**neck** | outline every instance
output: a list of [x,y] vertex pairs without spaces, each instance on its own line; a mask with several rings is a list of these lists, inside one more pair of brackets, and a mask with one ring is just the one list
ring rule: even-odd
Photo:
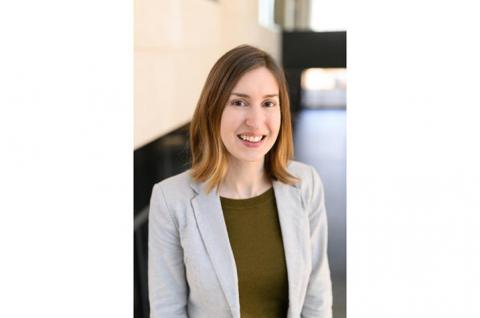
[[271,187],[271,181],[268,177],[264,168],[264,159],[260,162],[240,162],[231,158],[228,163],[228,169],[225,177],[220,185],[219,192],[220,196],[235,199],[241,199],[250,198],[261,194]]

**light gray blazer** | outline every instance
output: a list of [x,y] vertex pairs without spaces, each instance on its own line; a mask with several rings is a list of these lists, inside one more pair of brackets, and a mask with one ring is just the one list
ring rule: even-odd
[[[236,265],[230,243],[218,193],[214,190],[205,194],[205,185],[194,182],[187,171],[176,176],[166,179],[155,185],[152,192],[149,219],[149,244],[148,275],[151,318],[171,318],[175,317],[206,318],[240,318],[240,306]],[[289,298],[288,318],[304,317],[331,318],[332,296],[330,274],[327,256],[327,223],[323,188],[320,178],[313,168],[304,164],[291,161],[288,168],[290,173],[300,178],[302,182],[293,186],[274,180],[273,185],[281,228],[287,266]]]

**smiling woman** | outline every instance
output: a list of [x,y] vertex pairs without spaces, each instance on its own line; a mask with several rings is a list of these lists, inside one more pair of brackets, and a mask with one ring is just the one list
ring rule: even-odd
[[289,100],[283,72],[268,53],[250,46],[244,45],[233,49],[221,57],[210,71],[196,108],[190,128],[192,168],[184,173],[167,179],[155,185],[152,193],[149,220],[149,292],[152,317],[331,317],[332,300],[330,274],[327,255],[327,225],[323,187],[318,175],[312,167],[293,161],[293,147]]
[[[221,182],[225,180],[228,173],[236,170],[226,168],[240,162],[236,159],[240,153],[242,157],[255,155],[253,152],[245,152],[245,148],[235,152],[235,156],[228,156],[230,149],[226,148],[239,142],[236,137],[232,143],[232,135],[237,136],[242,133],[249,135],[263,133],[266,137],[265,146],[258,150],[265,151],[260,159],[264,165],[246,164],[251,169],[262,167],[261,171],[255,171],[264,174],[264,179],[277,179],[288,184],[292,184],[298,180],[288,172],[287,166],[288,162],[293,156],[293,148],[290,107],[285,77],[283,72],[270,55],[256,48],[245,45],[231,50],[221,57],[213,67],[208,76],[197,105],[192,121],[190,132],[190,139],[192,154],[192,177],[199,182],[206,182],[209,191],[215,187],[225,190],[228,186],[225,181],[221,187]],[[228,136],[223,133],[230,124],[238,126],[227,128],[236,130]],[[243,193],[244,198],[254,196],[255,189],[245,189],[251,193]],[[258,130],[269,130],[272,123],[277,125],[276,131],[267,132]],[[264,181],[258,185],[257,194],[265,187]],[[249,177],[247,173],[242,173],[243,178]],[[268,117],[261,118],[269,113]]]
[[[228,161],[231,166],[243,167],[247,169],[250,167],[263,169],[265,156],[275,143],[280,129],[281,113],[278,104],[278,85],[274,76],[266,67],[259,67],[244,74],[236,84],[229,100],[223,111],[220,126],[220,134],[222,142],[229,154]],[[234,186],[239,176],[224,180],[231,183],[222,183],[220,189],[220,195],[228,197],[247,198],[261,193],[267,188],[271,186],[268,181],[254,193],[255,189],[243,189],[251,193],[244,193],[241,188],[231,189],[227,188]]]

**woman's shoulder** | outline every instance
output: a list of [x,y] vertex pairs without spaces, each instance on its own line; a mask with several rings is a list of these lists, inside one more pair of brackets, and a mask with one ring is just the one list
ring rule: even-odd
[[152,196],[157,195],[161,192],[165,198],[169,198],[169,201],[174,201],[177,199],[183,200],[185,197],[189,197],[193,194],[193,190],[192,186],[193,182],[191,175],[191,171],[190,169],[181,173],[167,178],[153,185]]
[[300,162],[291,160],[293,161],[289,161],[288,168],[289,173],[300,179],[298,186],[303,192],[310,192],[313,188],[313,191],[318,191],[323,192],[323,184],[319,175],[317,171],[313,166]]
[[288,163],[288,171],[296,176],[300,178],[305,175],[310,173],[310,172],[313,167],[309,165],[298,161],[290,160]]
[[290,160],[287,167],[290,173],[298,178],[302,181],[307,181],[313,177],[319,177],[318,173],[314,167],[310,165],[297,161]]

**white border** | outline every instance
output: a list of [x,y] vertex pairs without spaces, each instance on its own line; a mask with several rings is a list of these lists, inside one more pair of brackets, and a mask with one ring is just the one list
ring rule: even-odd
[[59,2],[60,1],[18,1],[0,5],[0,29],[2,41],[2,52],[0,60],[0,85],[1,89],[0,136],[2,150],[0,170],[1,215],[0,234],[2,257],[0,275],[0,317],[131,317],[133,312],[133,184],[132,179],[133,157],[133,84],[132,66],[133,56],[133,7],[131,2],[103,1]]

